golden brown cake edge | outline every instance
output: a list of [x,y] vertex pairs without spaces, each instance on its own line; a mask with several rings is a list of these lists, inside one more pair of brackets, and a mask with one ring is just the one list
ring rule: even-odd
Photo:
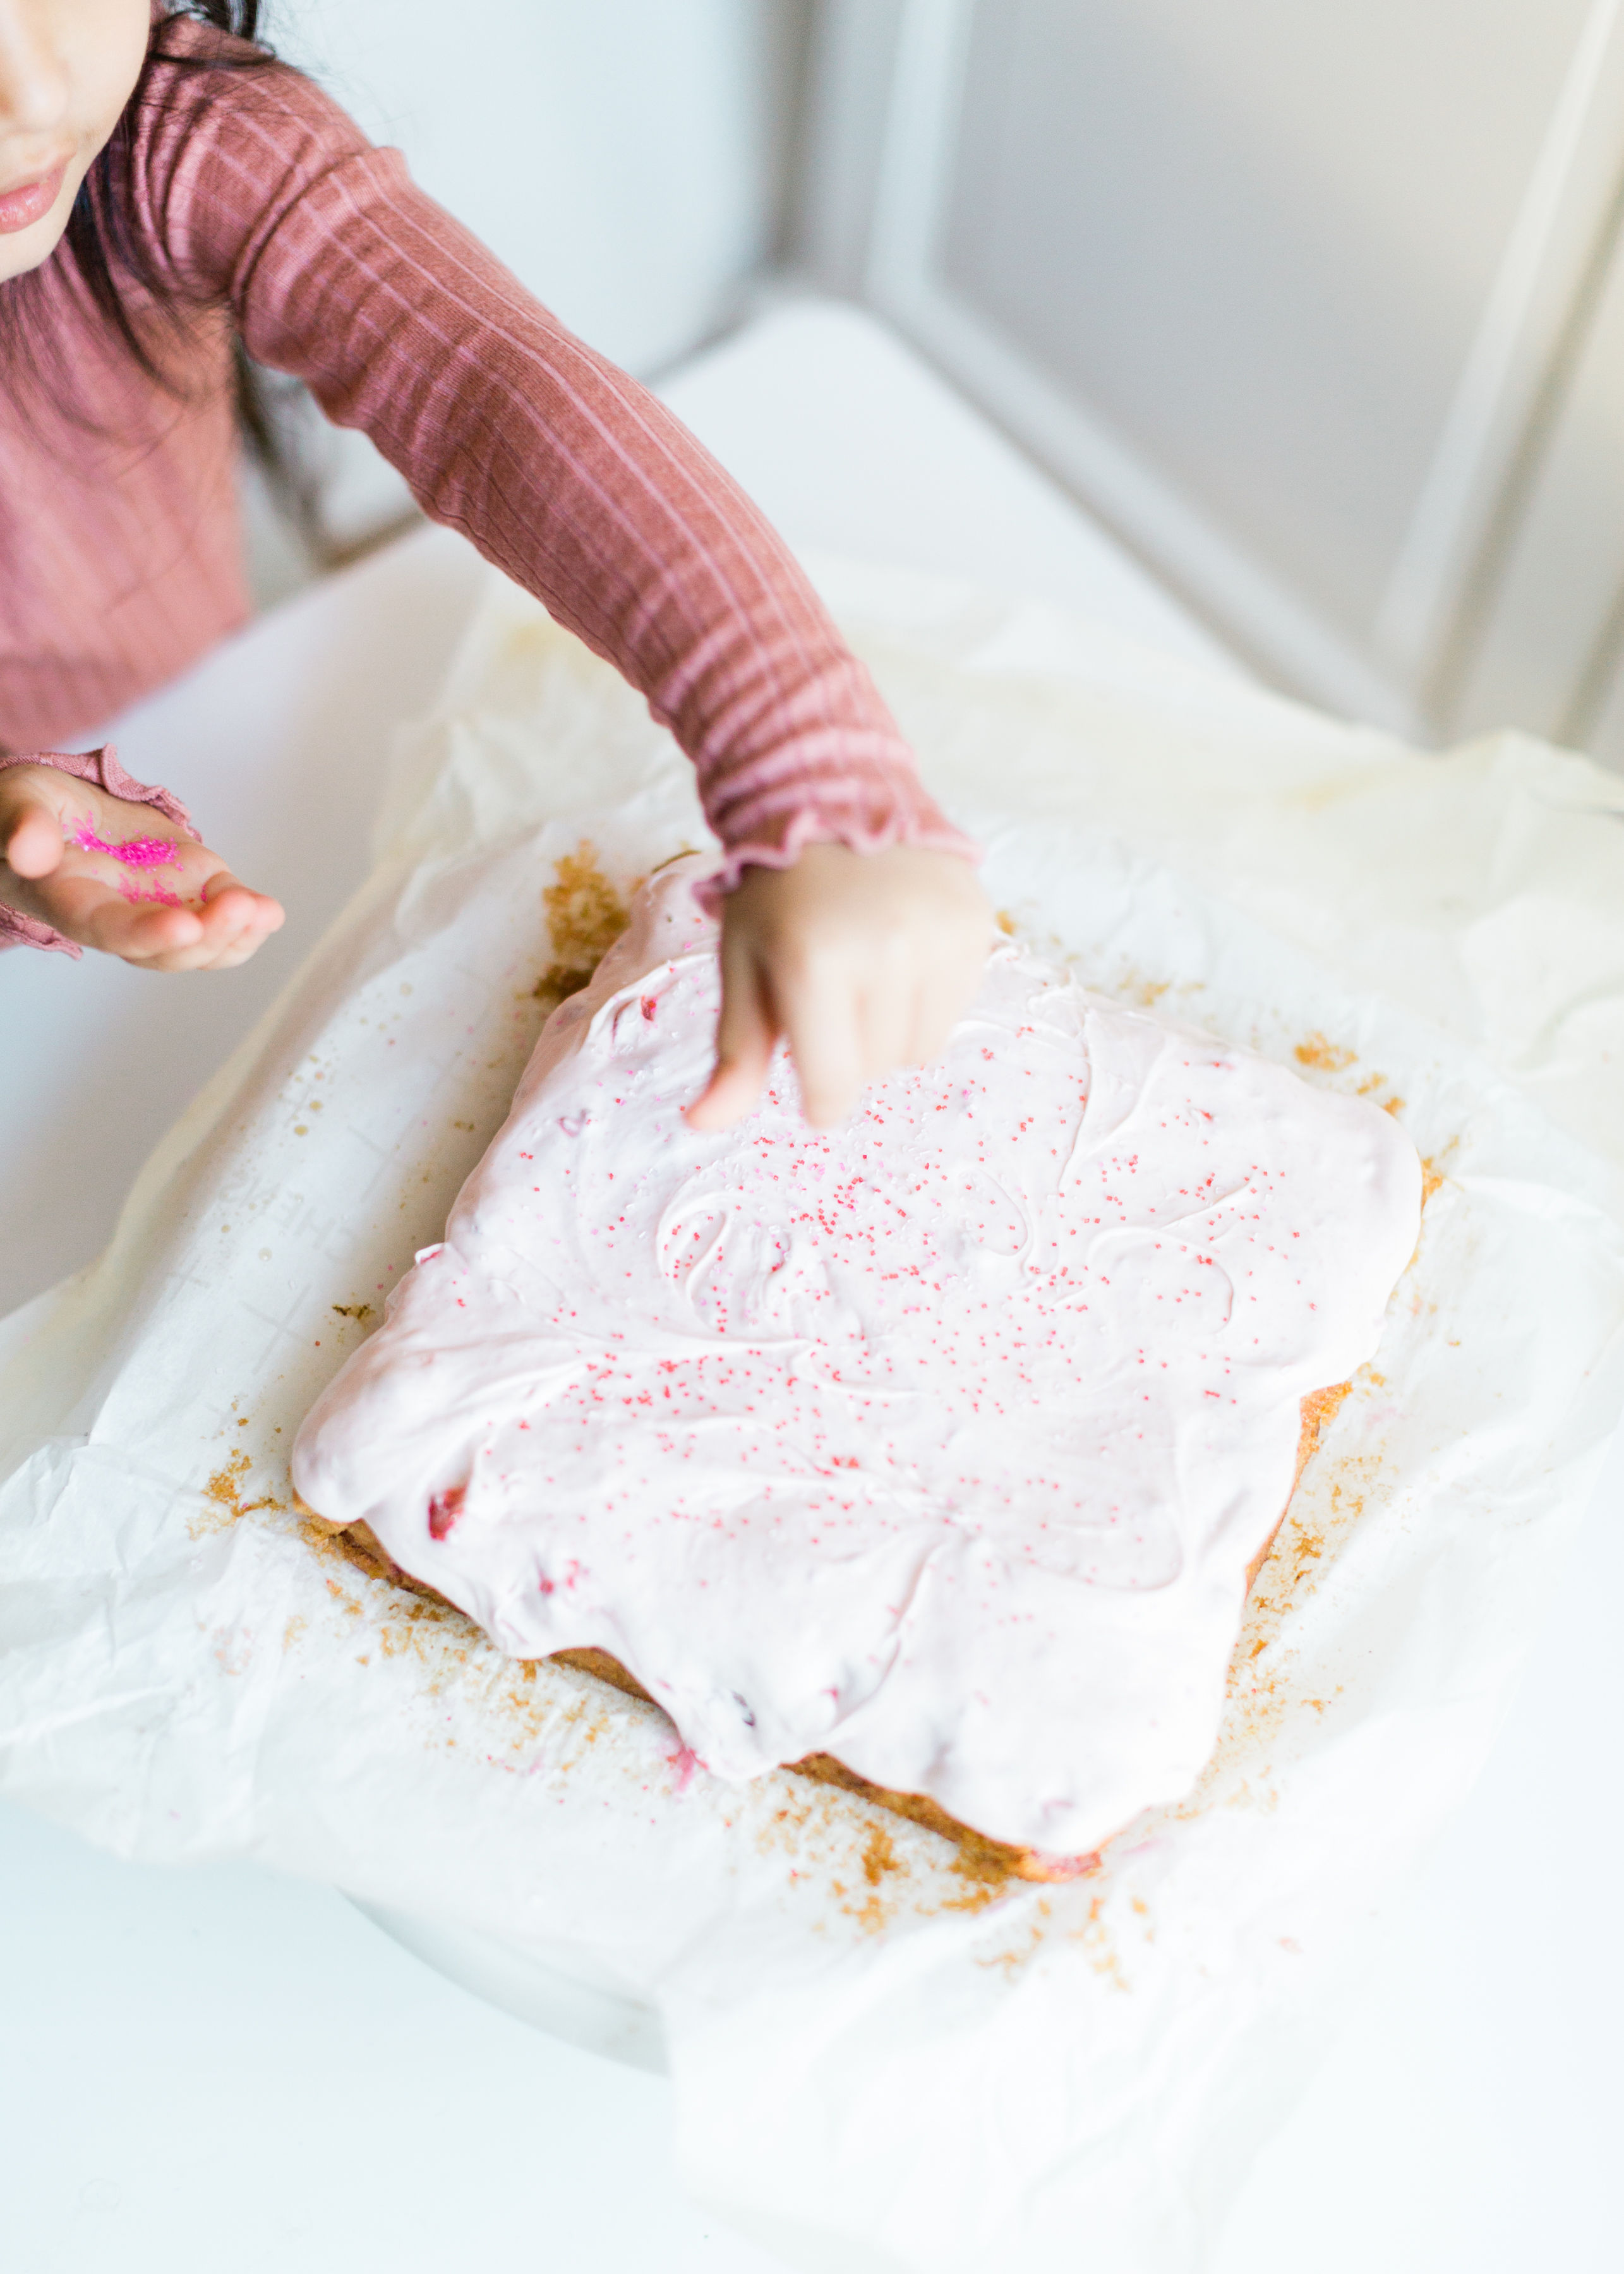
[[[992,1884],[1011,1878],[1040,1884],[1078,1878],[1099,1868],[1100,1856],[1052,1859],[1036,1850],[998,1841],[953,1818],[929,1796],[888,1789],[874,1784],[830,1754],[819,1752],[788,1766],[795,1773],[850,1791],[950,1841],[958,1848],[959,1869],[976,1881]],[[1249,1593],[1272,1547],[1297,1485],[1326,1429],[1352,1386],[1347,1381],[1311,1393],[1301,1401],[1299,1434],[1291,1493],[1273,1531],[1247,1569],[1246,1580]],[[357,1567],[430,1600],[453,1608],[439,1592],[412,1577],[394,1561],[365,1520],[347,1527],[335,1526],[312,1510],[308,1512]],[[595,1646],[581,1646],[551,1653],[553,1660],[646,1702],[658,1702],[613,1654]]]

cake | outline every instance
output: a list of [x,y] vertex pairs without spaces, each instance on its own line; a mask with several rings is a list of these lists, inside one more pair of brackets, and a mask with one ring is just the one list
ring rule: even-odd
[[656,876],[590,983],[548,1020],[506,1122],[370,1340],[353,1354],[309,1414],[294,1452],[294,1482],[310,1508],[470,1615],[502,1650],[526,1660],[568,1653],[655,1699],[696,1762],[730,1782],[801,1763],[1011,1850],[1029,1876],[1065,1871],[1147,1806],[1180,1798],[1210,1757],[1249,1579],[1278,1525],[1328,1393],[1368,1358],[1418,1231],[1420,1167],[1390,1117],[1211,1037],[1099,997],[1013,943],[995,950],[979,995],[938,1063],[874,1083],[846,1126],[808,1127],[782,1056],[758,1111],[734,1131],[697,1135],[681,1117],[708,1075],[719,996],[715,928],[694,903],[689,859]]

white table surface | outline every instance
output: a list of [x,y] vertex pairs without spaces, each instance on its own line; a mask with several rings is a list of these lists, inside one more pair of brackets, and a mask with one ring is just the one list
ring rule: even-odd
[[[364,2274],[586,2257],[604,2274],[747,2274],[775,2263],[683,2201],[668,2172],[669,2087],[533,2032],[440,1979],[371,1927],[336,1894],[241,1864],[169,1873],[122,1865],[11,1806],[0,1819],[0,2274]],[[1251,2179],[1212,2274],[1617,2274],[1624,2248],[1609,2158],[1624,2116],[1614,2047],[1624,2032],[1624,1960],[1615,1919],[1624,1839],[1608,1806],[1624,1735],[1624,1690],[1613,1608],[1624,1596],[1624,1461],[1615,1457],[1489,1773],[1389,1920],[1359,2015]],[[0,1129],[0,1311],[94,1254],[140,1159],[365,872],[366,832],[392,728],[430,700],[466,614],[477,568],[459,539],[428,531],[290,602],[120,725],[126,763],[178,788],[245,875],[287,902],[287,930],[242,972],[187,982],[19,953],[0,957],[0,1020],[13,1103]],[[796,542],[936,570],[1059,601],[1214,668],[1238,670],[1201,627],[883,329],[849,311],[806,305],[764,319],[672,383],[668,395]]]

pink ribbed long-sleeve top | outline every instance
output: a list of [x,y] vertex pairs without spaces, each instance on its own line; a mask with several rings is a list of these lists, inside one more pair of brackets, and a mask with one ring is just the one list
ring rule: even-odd
[[[867,849],[898,841],[970,851],[922,790],[910,750],[780,538],[690,433],[645,390],[565,330],[471,236],[410,182],[400,153],[375,147],[314,84],[288,69],[187,72],[159,62],[135,111],[137,221],[192,303],[180,358],[184,401],[147,380],[94,308],[64,247],[27,280],[29,321],[49,328],[28,362],[48,375],[60,349],[75,400],[11,378],[0,394],[0,749],[21,754],[74,738],[184,668],[247,616],[236,498],[232,326],[258,361],[304,380],[331,418],[367,432],[431,517],[456,528],[637,687],[695,763],[704,811],[726,849],[725,888],[747,862],[781,866],[813,839]],[[177,21],[154,35],[173,49],[203,49],[220,35]],[[0,936],[63,945],[58,936],[0,908]]]

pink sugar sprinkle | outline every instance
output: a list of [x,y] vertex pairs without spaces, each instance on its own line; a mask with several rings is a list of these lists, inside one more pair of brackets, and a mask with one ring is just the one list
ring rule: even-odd
[[179,849],[174,840],[143,836],[111,844],[99,837],[88,822],[81,822],[74,832],[72,841],[81,848],[103,853],[129,867],[146,870],[179,864]]
[[130,881],[121,880],[118,888],[122,898],[130,904],[157,904],[181,908],[187,904],[178,895],[162,885],[153,885],[145,889]]

